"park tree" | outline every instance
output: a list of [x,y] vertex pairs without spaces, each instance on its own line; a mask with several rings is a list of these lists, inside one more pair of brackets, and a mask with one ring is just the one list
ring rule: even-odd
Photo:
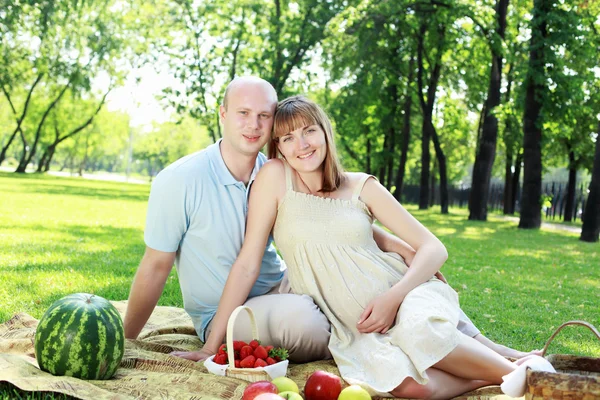
[[206,127],[199,125],[198,121],[186,115],[184,118],[176,121],[167,121],[160,124],[154,124],[148,132],[137,129],[135,136],[133,151],[133,157],[136,161],[141,163],[146,171],[147,175],[151,178],[169,164],[186,155],[197,151],[207,146],[211,143],[212,139],[207,131]]
[[547,54],[548,21],[553,7],[553,0],[534,0],[531,23],[531,35],[529,51],[529,65],[526,80],[526,94],[523,120],[524,136],[524,153],[523,157],[524,163],[524,175],[519,228],[530,229],[538,229],[541,224],[542,135],[543,123],[542,106],[548,90],[546,80],[545,62]]
[[344,88],[337,93],[332,103],[333,116],[338,128],[338,140],[342,145],[342,152],[357,163],[358,168],[378,176],[379,180],[399,198],[403,184],[410,140],[412,103],[415,88],[410,84],[415,70],[414,54],[415,50],[414,41],[402,34],[407,30],[407,22],[404,14],[399,12],[395,5],[385,4],[370,4],[365,2],[356,7],[350,7],[333,20],[329,28],[331,33],[324,45],[327,69],[332,81],[346,81]]
[[[54,156],[59,145],[69,139],[81,133],[92,124],[95,118],[100,112],[110,91],[110,88],[99,100],[93,99],[87,101],[78,97],[71,98],[69,102],[63,101],[51,111],[51,122],[45,125],[44,129],[48,129],[53,131],[53,135],[49,134],[44,135],[41,144],[43,152],[38,161],[36,172],[48,172]],[[87,119],[83,121],[79,121],[80,115],[88,115]],[[77,125],[73,126],[71,121],[76,121]]]
[[496,114],[496,107],[501,103],[501,93],[504,39],[507,23],[507,15],[509,0],[498,0],[495,9],[495,27],[490,41],[491,55],[491,63],[489,85],[486,102],[483,107],[484,113],[481,136],[479,141],[475,160],[469,203],[469,219],[486,221],[487,217],[487,208],[491,175],[495,158],[498,133],[498,120]]
[[589,188],[589,193],[586,207],[584,211],[583,220],[582,231],[580,236],[580,240],[588,242],[598,242],[600,239],[600,121],[598,122],[597,133],[595,143],[595,150],[592,173],[592,177]]
[[[84,98],[93,92],[92,80],[102,72],[108,74],[116,82],[119,77],[116,60],[122,60],[136,42],[130,31],[132,18],[128,10],[132,3],[123,3],[114,1],[96,2],[74,1],[43,1],[15,2],[8,5],[8,11],[0,21],[0,50],[3,56],[0,62],[0,88],[12,111],[15,123],[11,133],[0,153],[0,163],[5,159],[7,151],[18,135],[22,146],[21,154],[16,172],[24,172],[36,155],[45,133],[51,131],[45,127],[49,117],[67,93]],[[29,113],[33,103],[39,111],[34,115]],[[90,116],[82,116],[81,124],[85,125]],[[104,103],[100,99],[98,109]],[[29,116],[32,121],[26,121]]]
[[165,89],[165,101],[181,115],[186,112],[207,128],[213,141],[221,137],[217,107],[222,98],[226,83],[238,76],[246,74],[255,74],[269,81],[281,96],[286,95],[286,85],[298,87],[297,80],[308,80],[310,75],[305,73],[302,77],[294,77],[294,72],[300,72],[326,35],[326,26],[331,19],[346,7],[347,1],[305,0],[294,2],[262,0],[251,2],[244,0],[229,2],[214,0],[202,2],[190,0],[166,0],[155,10],[163,22],[161,29],[163,33],[153,38],[157,51],[157,60],[167,63],[180,83],[178,87]]

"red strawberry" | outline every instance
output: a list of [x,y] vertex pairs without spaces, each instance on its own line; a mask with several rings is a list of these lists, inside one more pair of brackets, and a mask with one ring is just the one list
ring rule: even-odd
[[227,354],[227,349],[226,344],[222,344],[219,348],[217,354]]
[[235,368],[241,368],[241,361],[239,360],[235,360],[234,364],[235,366]]
[[240,363],[240,368],[253,368],[255,363],[256,359],[254,356],[250,355],[243,359]]
[[227,355],[225,354],[218,354],[214,357],[213,361],[218,364],[223,365],[224,365],[228,364],[227,357]]
[[233,343],[234,351],[240,352],[241,348],[248,345],[246,342],[242,341],[233,341]]
[[259,358],[258,360],[257,358],[254,364],[255,369],[256,368],[260,367],[264,367],[268,365],[266,361],[262,359]]
[[251,341],[250,341],[249,345],[254,349],[255,349],[260,345],[260,341],[259,341],[255,339]]
[[264,346],[266,351],[267,351],[268,354],[270,351],[271,350],[275,347],[271,345],[268,346]]
[[274,358],[270,357],[267,357],[266,361],[268,365],[271,365],[277,363],[277,362]]
[[251,346],[248,345],[241,348],[240,353],[240,359],[242,360],[246,358],[248,356],[253,354],[254,350]]
[[234,360],[241,360],[240,356],[240,352],[239,351],[235,351],[234,354]]
[[266,360],[267,356],[268,358],[268,353],[264,347],[260,345],[254,350],[253,355],[258,359]]

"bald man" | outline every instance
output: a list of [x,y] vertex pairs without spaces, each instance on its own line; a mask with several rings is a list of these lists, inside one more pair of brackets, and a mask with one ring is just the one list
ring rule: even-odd
[[[223,139],[205,149],[182,158],[161,171],[153,182],[149,200],[144,238],[146,249],[132,284],[124,325],[126,338],[136,339],[157,303],[173,265],[177,267],[185,309],[192,319],[197,334],[205,344],[203,348],[193,352],[173,352],[177,356],[198,361],[216,353],[220,344],[210,338],[211,322],[216,312],[229,272],[241,249],[244,236],[249,193],[253,180],[266,158],[260,151],[269,139],[277,103],[277,94],[269,83],[257,77],[244,77],[233,80],[227,87],[219,113],[223,129]],[[292,294],[286,279],[285,270],[269,237],[262,262],[260,274],[245,304],[253,309],[258,324],[259,336],[263,343],[288,349],[291,360],[298,363],[328,358],[329,323],[309,296]],[[379,228],[374,228],[374,237],[381,250],[399,253],[409,264],[415,252],[401,241]],[[496,344],[483,337],[464,314],[459,329],[501,353],[512,350]],[[251,340],[250,322],[244,314],[236,322],[235,340]]]

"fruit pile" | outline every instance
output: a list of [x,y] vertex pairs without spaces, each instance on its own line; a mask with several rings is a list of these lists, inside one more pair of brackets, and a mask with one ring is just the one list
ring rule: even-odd
[[260,381],[249,384],[244,391],[242,400],[279,400],[283,399],[292,400],[371,400],[370,394],[364,389],[357,385],[352,385],[347,387],[342,390],[342,382],[339,376],[323,371],[316,371],[309,377],[301,394],[298,386],[294,381],[286,377],[280,377],[275,379],[271,382],[267,381]]
[[[283,348],[274,348],[274,346],[262,346],[258,340],[253,340],[248,343],[241,341],[233,341],[233,351],[236,368],[251,368],[264,367],[284,360],[288,358],[288,351]],[[226,345],[222,344],[219,349],[213,360],[217,364],[224,365],[228,364],[228,350]]]

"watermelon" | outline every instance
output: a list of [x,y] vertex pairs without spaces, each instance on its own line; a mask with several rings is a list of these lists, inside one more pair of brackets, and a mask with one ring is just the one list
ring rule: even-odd
[[116,308],[107,300],[99,296],[83,293],[76,293],[55,301],[44,314],[39,322],[35,337],[35,352],[38,365],[42,370],[58,376],[70,376],[83,379],[110,379],[116,371],[124,354],[124,333],[122,320]]

